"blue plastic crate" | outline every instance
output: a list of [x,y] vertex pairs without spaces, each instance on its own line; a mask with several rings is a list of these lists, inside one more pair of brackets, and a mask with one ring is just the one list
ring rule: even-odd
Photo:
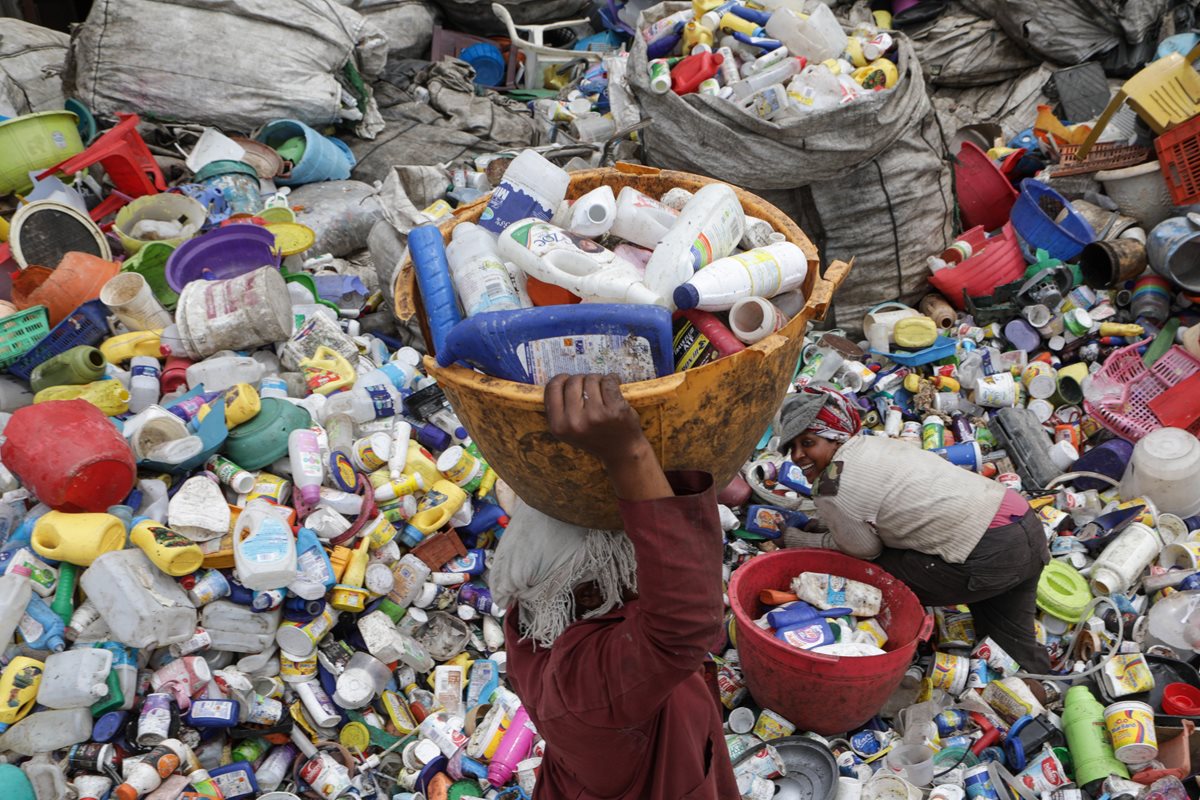
[[107,322],[108,310],[98,298],[83,304],[61,321],[25,355],[8,367],[8,372],[26,381],[30,379],[33,369],[43,362],[76,346],[96,346],[110,334]]

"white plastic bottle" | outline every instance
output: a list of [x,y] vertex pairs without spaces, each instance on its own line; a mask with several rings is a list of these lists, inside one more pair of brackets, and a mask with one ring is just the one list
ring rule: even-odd
[[320,499],[320,489],[324,476],[317,433],[310,428],[302,428],[291,431],[288,438],[288,447],[292,478],[295,490],[309,508],[315,507]]
[[799,247],[789,242],[783,242],[721,259],[696,273],[690,280],[677,288],[674,294],[675,302],[680,309],[697,308],[708,311],[729,310],[737,300],[752,296],[769,298],[801,286],[807,274],[807,258]]
[[112,653],[105,649],[93,648],[83,648],[54,653],[46,658],[42,677],[37,696],[37,702],[49,708],[62,709],[89,707],[107,694],[106,680],[112,668]]
[[189,388],[194,388],[203,383],[205,391],[224,391],[239,383],[257,384],[264,376],[266,368],[261,362],[248,356],[216,354],[200,362],[190,365],[186,371],[186,377]]
[[161,391],[159,362],[156,358],[145,356],[135,356],[131,361],[131,368],[128,388],[130,393],[129,410],[134,413],[138,413],[159,401]]
[[739,340],[748,345],[754,344],[783,327],[788,320],[781,311],[767,299],[754,296],[738,300],[731,308],[729,314],[730,329]]
[[233,532],[235,565],[240,582],[248,589],[262,591],[283,587],[295,580],[297,558],[294,537],[288,524],[275,507],[265,502],[252,501],[240,514]]
[[18,624],[25,612],[26,607],[32,594],[32,587],[30,579],[31,570],[23,564],[12,568],[7,574],[0,576],[0,647],[6,647],[12,643]]
[[161,647],[184,641],[194,635],[197,619],[195,608],[179,584],[156,567],[139,548],[128,550],[110,551],[96,558],[80,577],[80,584],[110,629],[112,639],[135,648]]
[[646,266],[645,285],[669,307],[675,289],[689,279],[696,270],[730,254],[743,236],[745,224],[745,216],[734,190],[726,184],[715,183],[702,187],[687,204],[674,225],[656,248]]
[[580,239],[550,224],[534,219],[526,219],[510,226],[499,238],[499,250],[503,258],[516,264],[528,274],[540,280],[563,288],[587,300],[618,303],[655,304],[660,298],[643,284],[637,268],[591,240]]
[[1163,547],[1162,541],[1157,531],[1143,524],[1135,522],[1129,524],[1112,542],[1107,545],[1092,566],[1090,581],[1093,592],[1098,595],[1107,595],[1127,592],[1141,574],[1158,556]]
[[731,85],[735,98],[743,100],[762,90],[774,85],[786,83],[803,68],[803,62],[797,58],[788,58],[782,62],[759,71]]
[[395,392],[384,386],[371,386],[369,387],[356,387],[349,391],[336,393],[325,401],[319,418],[327,420],[339,414],[345,414],[351,417],[356,424],[363,424],[383,416],[394,416],[397,402]]
[[737,103],[738,107],[747,113],[766,121],[781,120],[789,115],[791,103],[786,90],[782,84],[774,84],[755,92]]
[[34,713],[15,723],[0,736],[0,751],[9,751],[28,756],[61,749],[89,740],[94,722],[89,708],[75,708],[59,710],[45,710]]
[[569,174],[533,150],[523,150],[508,166],[499,185],[494,191],[480,218],[479,226],[497,236],[516,221],[532,217],[548,222],[565,197],[570,181]]
[[603,236],[612,228],[616,214],[616,199],[611,187],[606,185],[590,191],[571,204],[564,203],[551,221],[556,225],[577,235],[592,238]]
[[496,250],[496,239],[478,226],[469,222],[462,222],[454,228],[451,243],[446,249],[446,255],[455,289],[464,312],[469,317],[482,312],[492,311],[513,310],[520,308],[520,301],[509,275]]
[[624,187],[617,196],[616,205],[616,215],[610,232],[617,237],[649,249],[654,249],[676,222],[678,215],[677,211],[631,187]]
[[742,77],[749,77],[782,63],[791,56],[785,45],[781,46],[764,54],[756,59],[747,62],[742,65],[741,72]]

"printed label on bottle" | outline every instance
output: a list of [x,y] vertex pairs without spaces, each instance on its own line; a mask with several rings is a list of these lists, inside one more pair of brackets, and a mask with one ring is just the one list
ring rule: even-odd
[[183,547],[192,546],[192,542],[176,532],[168,528],[161,526],[150,526],[149,531],[157,544],[170,548]]
[[255,794],[255,788],[250,779],[249,773],[244,769],[211,777],[224,797],[249,796]]
[[18,629],[27,644],[35,642],[45,633],[46,629],[44,625],[26,612],[21,618],[18,624]]
[[533,217],[548,220],[553,214],[553,210],[541,202],[541,200],[508,180],[502,179],[500,185],[493,190],[492,195],[478,222],[481,227],[498,234],[514,223],[522,219]]
[[289,541],[292,533],[280,520],[267,518],[260,523],[258,531],[238,542],[243,558],[258,563],[282,562],[287,558]]
[[553,252],[571,252],[583,255],[599,265],[610,265],[617,261],[616,254],[586,237],[581,237],[547,223],[528,223],[515,229],[511,239],[526,247],[531,253],[540,257]]
[[458,288],[464,299],[464,304],[470,303],[466,311],[468,317],[487,311],[520,309],[521,304],[512,284],[511,276],[501,260],[489,257],[479,258],[472,270],[463,270],[463,285]]
[[160,371],[156,366],[150,365],[137,365],[132,367],[130,373],[132,379],[141,376],[149,376],[155,380],[159,380]]
[[368,386],[367,392],[374,407],[376,418],[395,416],[395,409],[393,397],[385,388],[378,386]]
[[826,575],[828,581],[826,593],[826,601],[829,607],[837,607],[846,605],[846,593],[847,579],[841,576]]
[[[697,270],[707,265],[716,259],[732,251],[741,238],[744,227],[744,216],[740,207],[731,207],[727,205],[721,209],[719,215],[706,230],[700,233],[691,248],[693,268]],[[769,297],[774,293],[761,295]]]
[[585,334],[581,335],[532,340],[516,348],[518,360],[536,385],[544,385],[557,374],[616,373],[623,384],[655,378],[656,373],[649,341],[643,337],[628,335]]
[[327,582],[332,576],[326,561],[313,547],[298,554],[297,562],[298,570],[308,578],[316,582],[323,583]]
[[305,379],[308,386],[314,392],[327,385],[342,380],[342,376],[335,372],[327,369],[309,366],[304,368]]
[[193,701],[190,713],[190,717],[223,720],[229,720],[233,718],[234,703],[227,701],[206,700],[202,699]]

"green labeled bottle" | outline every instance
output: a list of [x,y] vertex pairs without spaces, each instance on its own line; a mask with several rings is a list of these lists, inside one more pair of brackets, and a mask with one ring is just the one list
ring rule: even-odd
[[1074,763],[1076,783],[1085,788],[1091,783],[1104,780],[1112,774],[1128,780],[1129,774],[1126,765],[1116,759],[1109,735],[1104,720],[1104,706],[1098,702],[1086,686],[1074,686],[1067,691],[1062,721],[1071,757]]
[[98,380],[104,376],[106,368],[106,360],[98,348],[87,346],[77,346],[47,360],[36,367],[31,374],[30,383],[34,393],[53,386],[86,384]]

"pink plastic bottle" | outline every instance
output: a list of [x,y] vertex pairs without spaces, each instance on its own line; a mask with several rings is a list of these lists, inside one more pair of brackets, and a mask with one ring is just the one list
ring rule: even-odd
[[515,713],[511,724],[505,733],[489,765],[487,778],[489,783],[496,787],[503,786],[510,778],[519,762],[526,758],[533,744],[534,730],[530,720],[522,705]]

